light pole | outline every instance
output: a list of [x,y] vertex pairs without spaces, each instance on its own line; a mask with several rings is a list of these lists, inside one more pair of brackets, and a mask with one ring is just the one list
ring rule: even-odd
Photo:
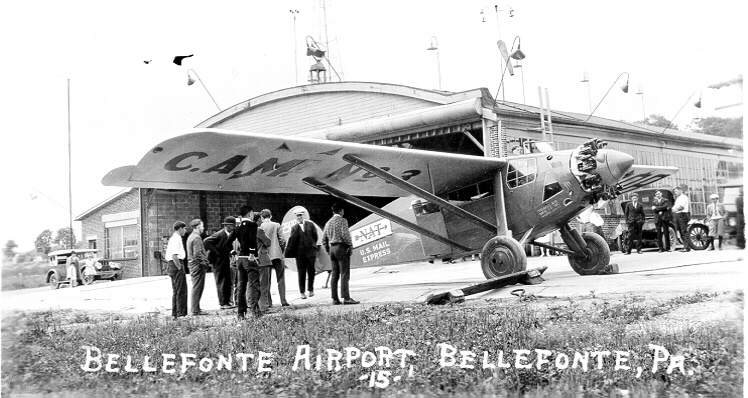
[[442,90],[441,80],[440,63],[439,53],[438,42],[437,38],[434,36],[431,37],[430,47],[427,48],[427,50],[436,50],[437,60],[439,88],[439,90]]
[[628,72],[622,72],[614,81],[613,83],[606,93],[589,116],[585,121],[589,121],[592,116],[596,110],[600,105],[615,85],[618,80],[619,79],[625,74],[627,75],[627,79],[625,84],[623,84],[620,88],[624,93],[628,93],[628,88],[629,76]]
[[298,52],[297,48],[296,29],[296,15],[300,12],[297,10],[289,10],[290,14],[291,12],[293,16],[294,30],[294,50],[295,68],[294,72],[296,85],[297,87],[299,85],[298,80],[298,65],[297,56]]
[[68,118],[67,122],[68,128],[68,155],[69,177],[69,219],[70,237],[69,242],[70,246],[69,249],[73,249],[73,240],[74,235],[73,228],[72,201],[72,151],[71,138],[70,103],[70,78],[67,81],[67,114]]
[[[217,108],[218,108],[219,112],[222,110],[204,84],[197,73],[192,69],[188,69],[188,80],[187,84],[188,86],[193,85],[195,81],[199,81],[200,83],[204,88],[206,92],[214,103]],[[193,73],[196,79],[191,78]]]
[[585,70],[583,73],[583,80],[580,82],[587,83],[588,89],[588,97],[589,111],[591,115],[592,113],[591,100],[590,81],[588,75],[588,74]]
[[646,120],[647,118],[645,110],[644,101],[644,93],[642,89],[641,85],[638,86],[638,93],[637,91],[636,95],[641,95],[642,108],[643,116],[643,120],[647,121]]

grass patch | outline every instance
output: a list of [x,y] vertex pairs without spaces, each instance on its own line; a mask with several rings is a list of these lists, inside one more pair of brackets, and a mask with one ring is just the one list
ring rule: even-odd
[[[227,316],[209,316],[175,321],[160,315],[122,316],[59,311],[15,314],[2,322],[2,392],[10,394],[131,395],[220,395],[357,396],[437,395],[554,397],[559,396],[609,396],[628,392],[628,396],[678,396],[701,394],[709,396],[743,396],[743,326],[733,322],[717,322],[697,327],[657,328],[657,318],[681,306],[715,299],[713,295],[696,294],[662,302],[650,302],[637,298],[578,300],[551,303],[516,301],[478,301],[439,307],[416,304],[393,304],[354,308],[341,313],[327,310],[287,311],[238,324]],[[379,354],[378,347],[410,350],[404,369],[400,367],[400,355],[394,355],[388,367],[384,362],[369,367],[360,357],[348,368],[345,361],[346,347],[355,347],[363,353]],[[96,346],[104,355],[117,354],[120,372],[83,372],[86,355],[82,345]],[[658,365],[652,373],[656,355],[650,344],[665,348],[672,356],[682,356],[685,375],[677,369],[667,374],[668,360]],[[248,371],[242,371],[235,357],[232,370],[215,370],[219,355],[229,357],[237,353],[254,354],[256,359],[248,360]],[[215,363],[211,371],[201,371],[196,364],[182,373],[180,353],[195,354],[194,363],[208,357]],[[576,353],[590,356],[587,369],[559,366],[564,355],[573,360]],[[342,353],[341,370],[328,369],[328,349]],[[162,372],[162,354],[175,354],[175,373]],[[308,345],[312,369],[305,370],[295,358]],[[260,351],[274,354],[266,366],[270,372],[257,372]],[[616,369],[616,350],[627,354],[629,370]],[[441,342],[464,353],[453,355],[454,364],[450,367]],[[509,367],[482,368],[484,354],[489,364],[497,365],[500,351]],[[650,325],[636,333],[629,333],[626,326],[634,321]],[[159,370],[151,372],[142,369],[146,354]],[[129,354],[136,372],[123,371]],[[598,369],[597,352],[611,351],[603,358]],[[316,355],[321,353],[321,368],[315,369]],[[550,361],[537,368],[542,357]],[[467,351],[476,354],[471,363]],[[644,370],[637,378],[637,368]]]

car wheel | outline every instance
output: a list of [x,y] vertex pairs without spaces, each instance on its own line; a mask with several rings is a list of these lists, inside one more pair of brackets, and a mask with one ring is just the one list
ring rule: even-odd
[[81,271],[81,280],[84,285],[89,285],[93,284],[95,280],[95,276],[91,275],[86,275],[85,269],[84,269],[82,270]]
[[687,237],[689,246],[694,250],[704,250],[707,248],[708,238],[708,227],[702,224],[693,224],[688,227],[688,235]]
[[119,274],[116,274],[110,278],[111,281],[115,281],[120,279],[121,278]]
[[49,278],[49,282],[50,288],[54,290],[59,288],[59,282],[56,274],[52,274]]

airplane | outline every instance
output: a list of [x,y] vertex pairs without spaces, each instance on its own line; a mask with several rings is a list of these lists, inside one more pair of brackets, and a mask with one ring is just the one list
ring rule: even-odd
[[[110,171],[101,181],[108,186],[210,191],[315,194],[327,194],[373,213],[369,219],[352,228],[355,252],[368,261],[352,260],[358,266],[377,266],[379,259],[409,247],[407,257],[418,251],[418,245],[413,245],[412,232],[420,233],[423,256],[448,253],[451,257],[479,254],[483,274],[490,279],[526,270],[527,259],[522,245],[529,243],[566,253],[572,269],[580,275],[600,275],[610,262],[610,252],[605,238],[593,233],[581,233],[568,225],[570,221],[594,204],[647,185],[678,172],[676,167],[634,165],[634,158],[626,153],[604,148],[606,143],[593,138],[572,150],[542,151],[504,158],[496,158],[289,136],[282,136],[204,128],[165,140],[154,147],[134,166],[123,166]],[[567,248],[554,247],[534,240],[558,229]],[[361,200],[362,196],[400,198],[380,209]]]

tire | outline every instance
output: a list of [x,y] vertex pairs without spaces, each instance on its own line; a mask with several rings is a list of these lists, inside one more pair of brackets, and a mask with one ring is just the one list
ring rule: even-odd
[[624,230],[621,234],[617,239],[617,245],[620,252],[623,253],[627,252],[628,248],[628,232]]
[[120,275],[119,274],[115,274],[112,278],[110,278],[111,281],[115,281],[121,279]]
[[51,274],[49,278],[49,284],[51,289],[56,290],[54,289],[59,289],[60,284],[59,283],[58,278],[56,274]]
[[83,285],[89,285],[93,284],[95,280],[95,276],[91,275],[86,275],[85,270],[85,268],[81,270],[81,280]]
[[568,259],[573,270],[580,275],[598,275],[610,263],[610,251],[605,239],[595,233],[586,232],[581,235],[587,245],[585,252],[585,256],[570,255]]
[[702,224],[697,223],[695,224],[691,224],[688,228],[688,234],[687,238],[690,249],[698,251],[707,249],[708,237],[708,227]]
[[504,236],[498,236],[489,240],[484,246],[481,253],[481,265],[484,275],[487,279],[491,279],[519,272],[525,271],[527,267],[527,258],[523,247],[515,239]]

